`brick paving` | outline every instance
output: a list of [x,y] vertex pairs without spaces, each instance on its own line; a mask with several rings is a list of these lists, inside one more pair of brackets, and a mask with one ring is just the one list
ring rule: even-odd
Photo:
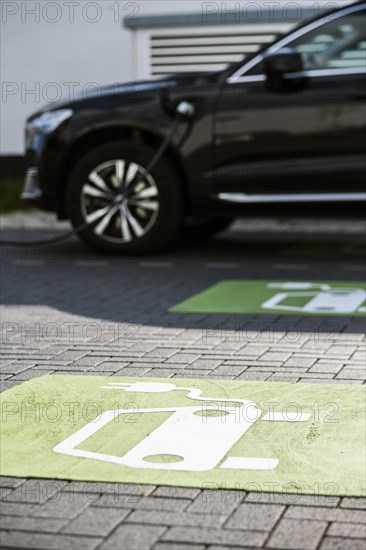
[[[1,385],[4,390],[24,381],[47,373],[182,378],[186,377],[226,379],[355,384],[365,384],[365,322],[360,318],[203,315],[169,314],[166,308],[223,279],[341,280],[362,281],[366,277],[363,258],[356,255],[303,256],[283,253],[296,242],[297,234],[287,235],[280,231],[265,235],[234,232],[213,242],[181,243],[173,250],[152,258],[108,258],[94,255],[75,240],[47,249],[2,249],[2,325]],[[233,550],[245,548],[324,550],[365,550],[366,499],[325,496],[221,491],[141,485],[30,480],[2,477],[1,482],[1,543],[3,548],[134,550]],[[360,245],[364,234],[338,227],[332,238],[349,247]],[[13,229],[3,237],[16,238],[20,235]],[[320,232],[318,238],[324,242],[331,237]],[[39,233],[28,231],[27,238],[38,237]],[[298,239],[307,239],[302,232]]]

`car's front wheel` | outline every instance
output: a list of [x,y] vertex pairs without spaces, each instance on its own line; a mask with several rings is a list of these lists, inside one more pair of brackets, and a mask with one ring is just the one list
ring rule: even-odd
[[78,162],[69,178],[66,195],[66,206],[69,217],[75,228],[87,223],[91,224],[79,233],[81,238],[92,248],[102,252],[126,254],[147,253],[154,252],[174,239],[182,218],[182,193],[180,184],[172,166],[163,157],[150,172],[145,169],[155,152],[151,147],[142,144],[135,145],[120,140],[95,147]]

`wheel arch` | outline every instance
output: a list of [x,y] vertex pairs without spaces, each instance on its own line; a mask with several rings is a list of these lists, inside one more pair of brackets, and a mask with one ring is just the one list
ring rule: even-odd
[[[157,149],[162,142],[165,136],[160,135],[155,132],[130,126],[124,127],[108,127],[90,132],[74,142],[63,157],[58,172],[58,176],[56,182],[56,196],[57,212],[59,219],[63,219],[67,217],[66,212],[66,191],[68,179],[77,160],[86,154],[88,150],[104,143],[122,140],[133,140],[137,147],[139,143],[149,145]],[[182,188],[184,200],[184,209],[185,213],[189,213],[190,209],[190,204],[188,186],[188,179],[182,158],[174,147],[168,146],[164,156],[169,160],[175,171]]]

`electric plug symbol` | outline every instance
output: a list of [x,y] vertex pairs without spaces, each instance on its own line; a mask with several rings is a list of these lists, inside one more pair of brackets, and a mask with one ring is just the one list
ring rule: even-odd
[[331,290],[331,286],[328,284],[318,284],[303,282],[287,282],[283,283],[270,283],[266,286],[271,289],[294,290],[315,290],[317,289],[326,291],[327,290]]
[[[137,408],[140,416],[161,413],[171,413],[165,420],[122,456],[102,453],[79,448],[87,439],[113,421],[120,415],[136,413],[136,408],[119,408],[107,410],[53,448],[56,453],[108,462],[131,468],[199,472],[210,471],[216,468],[236,470],[261,470],[266,471],[275,469],[279,463],[279,457],[231,456],[232,449],[251,427],[259,421],[282,422],[307,422],[311,415],[303,412],[287,413],[270,411],[261,418],[263,412],[254,401],[236,398],[218,397],[202,397],[203,389],[177,386],[172,382],[107,382],[102,389],[135,393],[165,393],[179,390],[188,393],[185,398],[202,403],[189,406],[178,404],[174,406]],[[215,404],[213,412],[218,414],[210,414],[212,409],[203,409],[203,403]],[[225,404],[225,408],[217,408],[218,403]]]

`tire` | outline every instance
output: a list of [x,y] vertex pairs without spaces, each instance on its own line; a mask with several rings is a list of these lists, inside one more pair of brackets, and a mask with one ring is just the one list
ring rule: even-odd
[[228,229],[232,222],[235,220],[226,218],[198,219],[186,218],[179,230],[179,236],[183,238],[193,239],[196,238],[208,238]]
[[155,149],[143,144],[133,144],[123,141],[114,141],[96,147],[88,152],[75,166],[68,181],[66,193],[66,207],[69,219],[75,229],[89,221],[92,225],[79,233],[82,240],[93,249],[99,252],[114,254],[145,254],[157,251],[175,239],[177,230],[181,223],[183,199],[181,186],[173,168],[165,158],[161,159],[148,174],[145,169],[155,153]]

